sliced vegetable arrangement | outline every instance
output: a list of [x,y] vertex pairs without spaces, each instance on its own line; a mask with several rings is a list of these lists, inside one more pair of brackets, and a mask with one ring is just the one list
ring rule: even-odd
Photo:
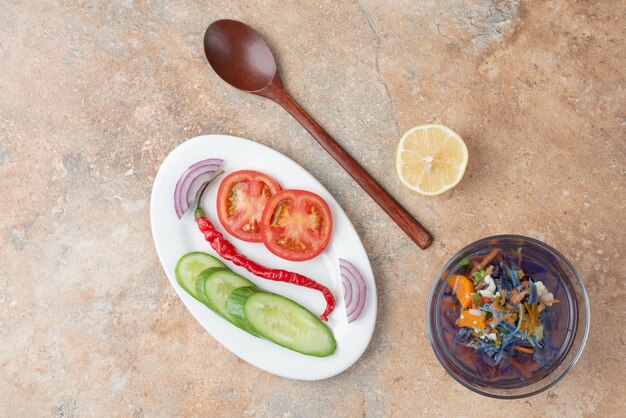
[[[234,246],[219,232],[205,215],[202,205],[202,197],[213,180],[224,172],[216,170],[223,161],[218,159],[208,159],[190,166],[178,181],[175,192],[175,209],[179,219],[196,199],[194,218],[200,231],[221,258],[245,269],[261,278],[289,283],[321,291],[326,301],[326,308],[319,318],[302,306],[285,297],[259,289],[249,280],[231,271],[222,260],[202,252],[192,252],[180,257],[175,270],[177,281],[189,294],[226,320],[252,335],[270,340],[277,344],[306,355],[325,357],[335,353],[336,342],[331,331],[321,320],[327,320],[335,305],[334,295],[327,287],[301,274],[280,269],[267,268],[238,253]],[[318,256],[329,244],[334,226],[329,205],[317,194],[303,190],[282,190],[278,182],[266,174],[251,170],[242,170],[231,173],[222,180],[217,195],[217,214],[223,227],[234,236],[247,242],[262,242],[271,253],[291,261],[306,261]],[[355,321],[362,313],[366,302],[367,290],[365,281],[355,266],[346,260],[339,259],[348,323]]]
[[327,320],[329,314],[333,311],[335,304],[335,300],[331,291],[325,286],[301,274],[280,269],[267,268],[251,260],[245,256],[237,252],[236,248],[216,229],[209,219],[205,217],[205,213],[201,206],[202,196],[210,182],[205,185],[198,200],[198,205],[194,215],[198,227],[212,247],[222,258],[244,268],[259,277],[271,280],[290,283],[314,289],[320,291],[323,295],[327,304],[325,311],[320,317],[323,320]]
[[530,357],[542,363],[546,356],[554,355],[544,341],[544,330],[549,329],[554,313],[551,305],[559,302],[542,282],[525,273],[519,265],[514,267],[508,263],[506,258],[497,258],[500,250],[496,249],[487,254],[480,262],[466,261],[467,274],[455,274],[450,277],[448,283],[461,306],[449,314],[457,316],[458,340],[465,346],[474,349],[489,366],[496,366],[506,361],[508,366],[513,358],[524,359]]
[[[222,317],[250,334],[267,339],[284,347],[306,355],[325,357],[332,355],[336,350],[336,341],[330,329],[312,313],[292,300],[276,294],[259,290],[252,282],[222,266],[215,264],[216,258],[204,253],[195,252],[184,255],[179,261],[176,270],[176,279],[188,293]],[[197,271],[204,265],[208,266],[205,270]]]

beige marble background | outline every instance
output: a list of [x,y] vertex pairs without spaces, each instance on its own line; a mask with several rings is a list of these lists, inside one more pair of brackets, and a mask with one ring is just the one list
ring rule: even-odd
[[[373,416],[626,416],[625,272],[626,148],[625,52],[626,6],[624,0],[584,1],[552,0],[294,1],[0,0],[0,409],[0,415],[10,417],[147,416]],[[267,144],[302,164],[328,188],[345,209],[365,243],[377,279],[379,317],[371,345],[358,363],[338,377],[318,382],[293,382],[262,372],[230,354],[196,323],[172,290],[155,254],[149,223],[149,199],[154,175],[165,156],[188,137],[210,133],[234,134]],[[588,346],[573,372],[552,390],[530,399],[508,402],[485,399],[461,387],[440,367],[427,341],[424,306],[434,277],[447,258],[471,240],[498,233],[521,233],[547,241],[571,259],[585,280],[592,308],[592,324]],[[288,115],[271,102],[236,91],[213,75],[203,56],[202,35],[210,21],[227,17],[244,20],[266,36],[279,59],[285,84],[308,111],[435,235],[431,249],[421,252]],[[471,152],[467,176],[453,192],[425,199],[403,188],[394,174],[394,152],[401,132],[425,122],[446,123],[465,138]]]

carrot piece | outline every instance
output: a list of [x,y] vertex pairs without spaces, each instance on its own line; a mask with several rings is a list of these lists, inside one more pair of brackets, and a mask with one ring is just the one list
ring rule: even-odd
[[521,292],[517,293],[517,291],[515,290],[513,290],[513,295],[511,299],[512,304],[516,304],[520,302],[528,292],[528,289],[526,289]]
[[519,351],[519,352],[527,354],[531,354],[534,353],[534,349],[530,348],[523,347],[516,345],[514,346],[515,350]]
[[458,327],[482,328],[486,328],[486,322],[483,314],[479,316],[471,314],[467,311],[462,311],[460,317],[458,323],[457,322]]
[[492,250],[482,259],[482,260],[479,265],[479,270],[484,269],[487,264],[493,260],[500,251],[501,250],[497,248]]
[[466,308],[472,308],[472,298],[474,291],[474,286],[471,280],[465,276],[461,275],[452,275],[448,282],[449,285],[453,290],[462,306]]

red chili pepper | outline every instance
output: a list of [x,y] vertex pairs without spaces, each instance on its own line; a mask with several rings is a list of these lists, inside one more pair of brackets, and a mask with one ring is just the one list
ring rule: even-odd
[[[199,229],[204,234],[205,240],[209,242],[212,248],[223,258],[234,263],[236,265],[243,267],[250,272],[260,277],[271,280],[290,283],[320,291],[323,295],[327,304],[326,308],[320,319],[327,321],[329,314],[334,310],[335,300],[333,294],[328,288],[305,276],[297,273],[279,269],[268,268],[257,263],[238,253],[234,246],[216,229],[209,219],[205,217],[204,211],[201,207],[201,199],[208,184],[202,192],[198,201],[198,205],[195,214],[195,219]],[[214,178],[220,175],[223,172],[219,172]]]
[[487,297],[482,296],[482,300],[483,304],[488,304],[492,303],[492,299],[491,299]]

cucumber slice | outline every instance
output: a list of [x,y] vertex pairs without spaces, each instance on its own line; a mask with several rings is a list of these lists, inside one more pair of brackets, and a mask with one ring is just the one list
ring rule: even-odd
[[[303,354],[320,357],[326,357],[332,355],[336,350],[336,341],[331,331],[318,317],[302,306],[292,300],[273,293],[259,291],[251,293],[243,303],[243,310],[245,317],[254,330],[264,337],[284,347]],[[234,297],[231,301],[236,302]],[[235,310],[234,305],[231,309]]]
[[175,270],[175,275],[178,283],[190,294],[195,298],[198,299],[196,292],[196,279],[200,272],[210,267],[220,267],[227,268],[225,264],[215,257],[203,252],[192,252],[182,256],[177,263]]
[[[254,286],[249,286],[247,287],[240,287],[233,290],[228,297],[226,301],[226,309],[232,318],[232,322],[241,328],[247,330],[254,330],[254,329],[245,316],[243,308],[246,300],[254,293],[260,290]],[[258,336],[258,333],[254,332],[254,334]]]
[[255,335],[253,330],[237,317],[231,314],[227,309],[227,299],[234,290],[241,287],[250,287],[255,285],[251,281],[229,270],[219,270],[211,273],[205,281],[204,295],[206,296],[207,304],[210,308],[235,325]]
[[229,270],[225,267],[210,267],[201,271],[196,278],[195,291],[198,300],[202,302],[210,308],[212,309],[206,296],[205,291],[205,282],[210,276],[213,272],[218,271]]

